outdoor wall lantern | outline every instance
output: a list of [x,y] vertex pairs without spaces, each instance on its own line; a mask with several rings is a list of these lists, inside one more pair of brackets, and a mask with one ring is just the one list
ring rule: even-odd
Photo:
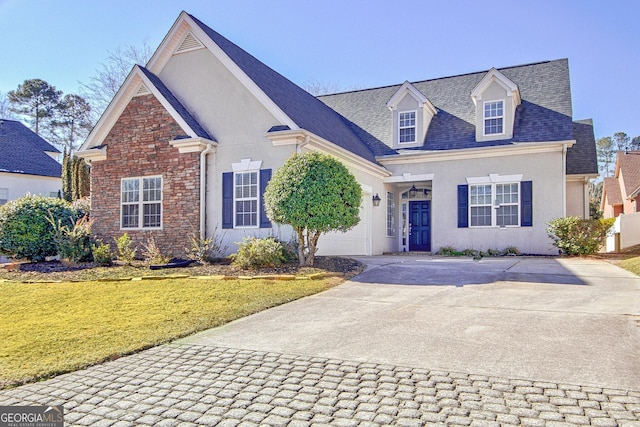
[[377,192],[372,198],[373,203],[373,207],[374,205],[376,207],[380,205],[381,199],[378,194]]
[[415,197],[418,191],[414,183],[411,188],[409,190],[409,197],[411,198]]

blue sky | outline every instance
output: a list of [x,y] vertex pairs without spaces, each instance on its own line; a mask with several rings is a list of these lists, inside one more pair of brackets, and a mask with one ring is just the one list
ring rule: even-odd
[[590,0],[480,1],[405,0],[401,2],[372,0],[254,0],[108,0],[0,0],[0,39],[2,46],[0,73],[0,92],[12,91],[25,79],[42,78],[66,93],[80,93],[80,82],[87,82],[111,51],[124,44],[142,45],[145,39],[155,50],[183,8],[279,72],[300,85],[315,80],[345,87],[373,87],[454,75],[552,59],[569,58],[573,98],[574,119],[593,118],[597,138],[623,130],[632,137],[640,135],[640,116],[637,105],[640,98],[640,32],[637,26],[640,2],[633,0],[594,1]]

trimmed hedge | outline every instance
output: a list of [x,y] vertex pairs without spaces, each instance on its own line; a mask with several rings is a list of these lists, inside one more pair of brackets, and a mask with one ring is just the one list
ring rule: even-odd
[[55,256],[59,252],[55,237],[55,231],[50,219],[51,217],[57,223],[72,228],[76,218],[76,213],[69,203],[61,199],[29,195],[22,198],[11,201],[0,207],[0,252],[15,258],[26,258],[33,261],[42,261],[48,256]]

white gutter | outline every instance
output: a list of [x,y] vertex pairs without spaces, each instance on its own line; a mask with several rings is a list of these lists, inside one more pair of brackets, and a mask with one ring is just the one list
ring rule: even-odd
[[208,154],[214,151],[215,146],[212,144],[208,144],[207,148],[201,152],[200,157],[200,239],[206,239],[206,174],[207,166],[206,168],[207,156]]

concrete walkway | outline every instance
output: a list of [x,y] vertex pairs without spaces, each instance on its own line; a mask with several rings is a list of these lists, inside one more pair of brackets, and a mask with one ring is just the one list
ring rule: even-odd
[[0,405],[39,404],[65,405],[67,425],[129,426],[134,425],[512,425],[640,425],[640,278],[601,261],[573,259],[498,258],[477,260],[425,257],[367,257],[368,270],[345,284],[321,294],[290,303],[193,336],[128,357],[42,382],[0,392]]

